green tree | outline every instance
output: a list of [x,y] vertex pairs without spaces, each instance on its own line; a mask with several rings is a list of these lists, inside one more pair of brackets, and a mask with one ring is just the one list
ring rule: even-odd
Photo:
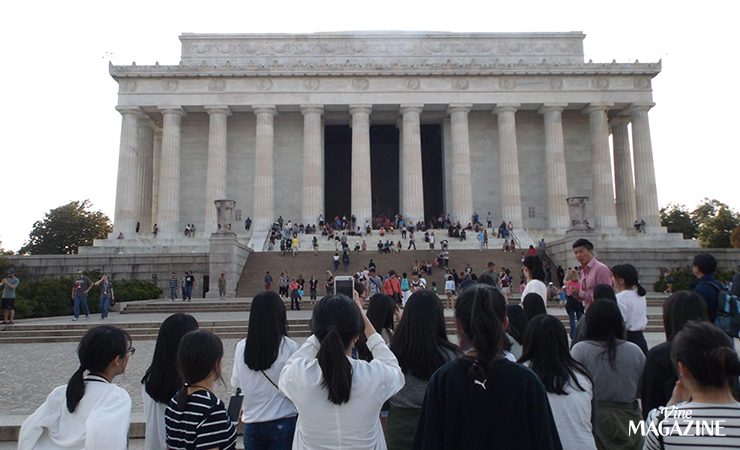
[[740,214],[734,211],[727,205],[715,199],[706,199],[691,213],[694,220],[698,225],[698,232],[697,236],[701,243],[702,247],[709,248],[727,248],[731,247],[730,236],[734,229],[740,226]]
[[686,206],[682,204],[674,204],[670,203],[665,207],[660,209],[660,218],[662,226],[667,227],[667,231],[673,233],[682,233],[684,239],[696,239],[698,232],[698,227],[690,212]]
[[26,244],[18,252],[22,254],[77,254],[79,247],[92,245],[94,239],[104,239],[112,230],[111,220],[100,211],[91,211],[92,205],[88,199],[83,201],[74,201],[51,210],[46,214],[43,220],[35,222]]

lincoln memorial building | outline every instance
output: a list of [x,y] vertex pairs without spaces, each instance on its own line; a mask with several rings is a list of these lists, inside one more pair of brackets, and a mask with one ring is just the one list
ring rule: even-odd
[[117,109],[122,117],[114,229],[113,235],[135,236],[137,225],[148,238],[155,223],[161,239],[181,237],[187,224],[195,225],[198,236],[206,237],[218,228],[213,200],[234,199],[236,232],[244,232],[243,221],[249,216],[255,230],[265,230],[279,217],[299,223],[316,223],[320,214],[330,217],[355,214],[359,225],[376,215],[400,214],[414,222],[447,213],[465,226],[476,211],[483,220],[490,210],[495,224],[505,220],[535,236],[560,236],[573,224],[573,208],[566,199],[584,198],[583,217],[596,232],[617,235],[629,233],[635,220],[645,220],[647,233],[661,234],[649,120],[652,97],[651,80],[661,71],[661,63],[585,62],[583,49],[584,33],[537,33],[352,32],[301,34],[182,34],[179,65],[110,65],[110,74],[119,84]]

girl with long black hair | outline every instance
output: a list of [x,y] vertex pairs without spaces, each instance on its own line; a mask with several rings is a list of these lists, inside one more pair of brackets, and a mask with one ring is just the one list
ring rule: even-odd
[[161,450],[166,448],[165,415],[166,406],[181,386],[181,381],[177,371],[176,359],[178,346],[182,337],[189,332],[198,329],[198,322],[193,316],[182,313],[177,313],[167,317],[160,327],[151,363],[141,381],[143,403],[146,419],[145,450]]
[[599,449],[617,448],[626,449],[641,449],[643,440],[639,433],[629,433],[627,425],[631,419],[636,423],[642,419],[637,399],[638,388],[645,361],[645,356],[637,345],[624,340],[624,322],[616,301],[598,298],[586,311],[585,320],[585,333],[583,340],[574,345],[571,351],[573,358],[586,368],[592,377],[597,404],[596,431],[596,444]]
[[18,449],[79,449],[83,448],[98,449],[126,450],[128,446],[128,435],[131,412],[131,398],[123,388],[111,383],[113,379],[125,371],[129,358],[134,352],[129,335],[121,329],[111,326],[100,326],[88,330],[80,341],[77,351],[80,365],[66,385],[58,387],[51,392],[44,403],[22,423],[18,443]]
[[[343,295],[326,296],[314,308],[311,322],[312,334],[304,344],[287,362],[281,374],[278,385],[288,398],[293,401],[299,413],[293,445],[293,449],[324,448],[365,449],[386,449],[379,416],[382,404],[403,387],[404,377],[396,359],[363,311],[357,293],[354,301]],[[363,331],[367,339],[367,345],[373,356],[372,363],[350,357],[354,345]]]
[[186,450],[197,448],[224,450],[232,450],[236,448],[236,430],[223,402],[213,393],[215,382],[223,382],[222,377],[223,344],[218,336],[206,330],[194,330],[183,336],[178,347],[177,358],[177,366],[182,385],[167,407],[165,414],[167,446],[171,450]]
[[495,301],[505,302],[501,293],[490,286],[477,284],[461,292],[455,306],[455,324],[464,354],[447,363],[435,372],[428,384],[414,442],[414,449],[486,448],[531,449],[562,449],[544,388],[535,374],[530,370],[503,357],[504,330],[495,310]]
[[406,381],[403,388],[390,399],[391,410],[388,419],[388,431],[386,435],[390,450],[405,450],[412,447],[427,384],[433,373],[459,353],[459,348],[448,340],[442,300],[430,291],[423,290],[414,293],[410,296],[391,341],[391,351],[395,354]]
[[256,295],[252,300],[249,318],[249,326],[246,338],[237,343],[231,380],[232,386],[240,388],[244,395],[241,420],[244,424],[244,446],[246,450],[267,448],[275,450],[291,448],[296,421],[297,411],[292,402],[279,390],[278,385],[281,371],[290,356],[298,350],[298,344],[287,336],[287,322],[285,305],[278,294],[268,291]]
[[627,340],[639,346],[645,355],[648,351],[647,343],[643,332],[647,325],[647,314],[646,291],[639,282],[637,269],[631,264],[616,265],[612,268],[613,284],[616,293],[616,297],[619,308],[625,322],[626,334]]
[[593,423],[595,419],[595,404],[593,392],[593,383],[585,367],[573,359],[569,351],[567,334],[565,328],[560,320],[550,315],[539,315],[531,319],[526,329],[524,350],[518,363],[524,364],[535,372],[545,387],[563,449],[572,450],[595,450],[595,445]]

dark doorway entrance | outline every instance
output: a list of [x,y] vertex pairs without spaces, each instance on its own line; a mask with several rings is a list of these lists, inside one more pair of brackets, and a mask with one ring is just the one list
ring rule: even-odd
[[442,130],[440,125],[436,124],[430,125],[421,125],[422,169],[423,173],[424,205],[425,218],[428,223],[433,217],[438,217],[444,208],[443,195],[442,139]]
[[326,220],[331,220],[336,216],[350,216],[351,204],[351,128],[347,125],[330,125],[325,127],[324,140],[324,167],[325,199],[324,212]]
[[399,211],[399,129],[394,125],[376,125],[370,127],[371,167],[372,211],[373,217],[381,215],[391,218]]

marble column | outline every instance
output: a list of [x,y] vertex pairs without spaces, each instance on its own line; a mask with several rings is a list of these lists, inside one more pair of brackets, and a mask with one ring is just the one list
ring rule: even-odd
[[372,219],[371,161],[370,154],[370,141],[369,136],[371,105],[351,105],[350,110],[352,121],[352,163],[351,173],[352,177],[351,192],[351,211],[355,216],[359,226],[364,227],[365,221]]
[[402,197],[401,202],[401,212],[405,219],[412,224],[424,219],[424,196],[420,126],[420,114],[424,105],[401,105],[402,123],[401,170],[400,177]]
[[450,104],[447,111],[450,116],[450,121],[452,152],[452,209],[451,219],[460,221],[463,226],[470,222],[473,213],[472,196],[472,178],[471,174],[468,115],[473,105],[467,104]]
[[257,230],[267,230],[276,219],[274,211],[274,117],[277,113],[276,107],[272,105],[262,105],[253,107],[256,117],[255,171],[253,197],[253,227]]
[[228,106],[213,105],[204,107],[209,116],[208,160],[207,166],[206,193],[204,207],[204,230],[206,237],[217,230],[217,219],[213,201],[226,199],[227,179],[227,122],[231,112]]
[[568,206],[565,199],[568,197],[567,172],[565,157],[564,142],[562,122],[562,111],[568,104],[545,104],[537,111],[544,116],[545,143],[546,184],[548,204],[548,227],[553,230],[566,230],[570,225],[570,220]]
[[319,214],[323,214],[324,208],[324,176],[322,134],[322,119],[323,107],[319,105],[302,105],[301,110],[304,119],[303,138],[303,186],[302,209],[302,224],[318,224]]
[[661,227],[660,221],[654,162],[648,116],[648,111],[655,104],[632,104],[627,112],[631,115],[632,127],[632,136],[634,159],[635,185],[636,210],[637,218],[645,220],[647,231]]
[[120,106],[116,108],[122,116],[121,134],[120,141],[115,210],[113,234],[114,239],[121,233],[125,236],[133,236],[135,232],[135,224],[137,220],[137,200],[140,196],[139,186],[135,177],[139,139],[139,123],[143,113],[139,107],[128,107]]
[[589,115],[590,129],[592,169],[592,200],[594,207],[594,221],[592,225],[598,228],[616,228],[617,224],[610,153],[608,137],[609,131],[606,111],[611,104],[591,104],[583,110]]
[[181,141],[181,119],[186,113],[180,106],[159,108],[163,115],[163,131],[160,167],[158,214],[157,221],[161,237],[174,237],[180,234],[184,228],[184,224],[180,223],[180,213]]
[[520,183],[516,131],[515,113],[520,106],[519,104],[498,104],[493,111],[497,116],[500,157],[500,186],[503,220],[512,222],[513,226],[518,229],[523,225],[522,216]]
[[615,117],[609,122],[612,130],[613,150],[613,155],[615,170],[615,190],[617,223],[620,228],[627,229],[632,229],[633,223],[637,217],[635,201],[635,190],[634,186],[628,127],[629,121],[629,117]]
[[140,234],[144,235],[152,228],[152,194],[153,172],[154,133],[156,125],[148,118],[141,121],[139,131],[139,150],[137,158],[137,166],[139,175],[138,179],[140,188],[140,194],[138,202],[138,209],[137,220],[140,224]]
[[154,224],[157,223],[158,211],[159,186],[162,139],[163,134],[161,128],[156,127],[154,131],[153,149],[152,176],[152,207],[151,211],[152,225],[148,230],[143,231],[151,233]]

